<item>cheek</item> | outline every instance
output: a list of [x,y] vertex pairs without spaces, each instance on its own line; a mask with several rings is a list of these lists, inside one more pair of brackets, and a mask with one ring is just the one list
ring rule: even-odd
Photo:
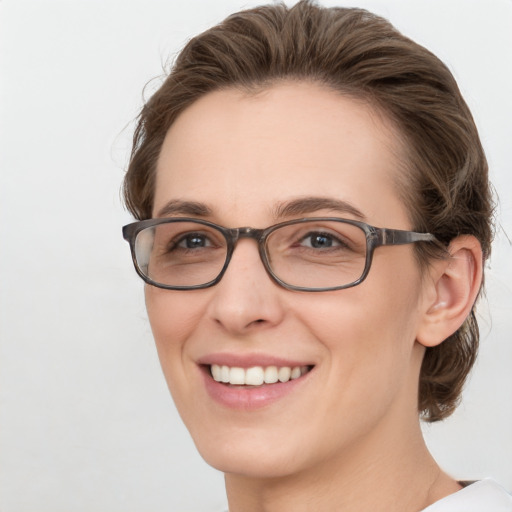
[[408,340],[409,345],[414,341],[419,309],[420,290],[418,281],[415,276],[389,272],[383,275],[375,272],[376,278],[369,277],[359,286],[323,296],[319,295],[312,300],[306,301],[302,308],[304,321],[309,323],[311,329],[321,331],[319,339],[330,340],[334,343],[338,340],[353,345],[356,350],[376,350],[387,345],[384,340]]
[[198,323],[203,315],[204,311],[199,295],[193,294],[190,298],[191,292],[164,290],[146,284],[145,291],[145,301],[149,319],[155,340],[159,347],[171,349],[180,345],[190,332]]
[[162,369],[171,392],[184,376],[186,360],[185,354],[186,342],[201,320],[204,313],[203,301],[199,295],[183,292],[178,292],[160,289],[146,284],[145,293],[146,308]]
[[[316,297],[307,303],[302,319],[329,353],[332,367],[329,386],[333,389],[339,389],[344,398],[358,400],[364,396],[371,400],[385,399],[385,394],[390,399],[405,382],[416,378],[417,368],[411,364],[419,318],[421,286],[419,274],[414,266],[403,268],[388,263],[385,270],[377,263],[365,282],[356,287],[328,295]],[[347,388],[355,391],[347,393]]]

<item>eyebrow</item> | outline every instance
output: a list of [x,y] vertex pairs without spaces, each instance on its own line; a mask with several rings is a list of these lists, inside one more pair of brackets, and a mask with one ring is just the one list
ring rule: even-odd
[[174,215],[184,215],[202,217],[206,217],[211,216],[213,212],[208,206],[203,203],[192,201],[185,201],[177,199],[173,199],[166,203],[157,213],[157,217],[162,217]]
[[365,216],[362,212],[349,202],[332,198],[308,196],[281,203],[274,208],[274,216],[278,218],[309,214],[321,210],[329,210],[338,213],[349,214],[361,220],[366,220]]
[[[273,216],[277,219],[302,215],[306,215],[321,210],[329,210],[338,213],[345,214],[349,214],[361,220],[366,220],[365,216],[362,212],[349,202],[332,198],[309,196],[295,199],[277,204],[273,209]],[[200,217],[208,217],[213,215],[213,211],[210,207],[203,203],[194,201],[186,201],[177,199],[173,199],[166,203],[157,213],[157,217],[163,217],[175,215],[180,215]]]

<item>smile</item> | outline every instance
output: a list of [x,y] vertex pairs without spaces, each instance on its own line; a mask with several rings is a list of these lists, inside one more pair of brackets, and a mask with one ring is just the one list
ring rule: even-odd
[[312,366],[297,366],[293,367],[285,366],[281,367],[273,366],[256,366],[248,368],[232,367],[225,365],[211,364],[210,369],[211,375],[216,382],[239,386],[260,386],[266,384],[285,383],[299,378],[307,373],[311,370]]
[[266,408],[290,395],[295,395],[311,381],[316,365],[305,361],[300,362],[263,354],[224,354],[210,354],[197,361],[206,391],[210,398],[223,407],[237,411],[252,412]]

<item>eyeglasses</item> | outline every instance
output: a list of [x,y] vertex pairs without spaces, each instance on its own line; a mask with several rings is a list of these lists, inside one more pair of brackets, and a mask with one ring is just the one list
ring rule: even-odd
[[253,238],[258,244],[260,257],[267,272],[276,283],[290,290],[318,292],[348,288],[359,284],[367,277],[375,248],[388,245],[399,245],[417,242],[432,242],[437,240],[433,234],[375,227],[355,220],[326,217],[297,219],[277,224],[264,229],[246,227],[236,228],[226,228],[207,221],[189,218],[167,218],[151,219],[132,223],[123,227],[123,236],[130,244],[132,258],[136,271],[146,283],[161,288],[173,290],[190,290],[211,287],[219,282],[227,269],[237,243],[242,238]]

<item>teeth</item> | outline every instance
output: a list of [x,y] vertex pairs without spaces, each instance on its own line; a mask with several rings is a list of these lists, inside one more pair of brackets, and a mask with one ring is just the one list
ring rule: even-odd
[[229,371],[229,383],[232,384],[237,385],[241,385],[245,384],[245,373],[244,369],[235,367],[231,367]]
[[289,367],[281,367],[278,372],[278,378],[280,382],[287,382],[291,377],[291,368]]
[[271,366],[266,368],[265,367],[264,376],[264,382],[268,384],[272,384],[277,382],[279,380],[278,377],[278,368],[275,366]]
[[300,377],[309,371],[309,366],[295,367],[281,367],[273,366],[265,367],[257,366],[245,369],[238,367],[229,367],[225,365],[218,365],[214,364],[210,366],[211,375],[215,381],[235,385],[240,385],[259,386],[265,384],[273,384],[279,382],[283,383]]
[[240,369],[242,374],[245,373],[245,379],[244,384],[249,385],[257,386],[262,385],[265,381],[264,379],[265,373],[262,367],[253,367],[246,370]]
[[296,379],[300,377],[301,375],[301,369],[298,367],[294,367],[291,371],[291,379]]
[[222,368],[218,365],[212,365],[211,368],[210,368],[213,379],[218,382],[222,382]]
[[230,379],[230,372],[229,367],[225,366],[222,366],[221,369],[220,377],[220,381],[224,383],[229,383]]

